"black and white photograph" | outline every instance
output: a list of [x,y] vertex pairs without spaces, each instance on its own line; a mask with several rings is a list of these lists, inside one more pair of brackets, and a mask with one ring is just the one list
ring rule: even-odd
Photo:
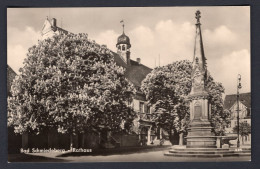
[[67,7],[25,8],[13,7],[7,8],[7,97],[8,163],[23,162],[53,162],[62,163],[81,162],[85,163],[96,162],[230,162],[251,161],[251,81],[250,6],[198,6],[174,7]]

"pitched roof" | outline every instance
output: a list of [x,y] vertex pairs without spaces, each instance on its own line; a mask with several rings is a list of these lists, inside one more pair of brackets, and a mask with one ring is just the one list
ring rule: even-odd
[[[237,95],[235,94],[231,94],[233,95],[227,95],[225,96],[224,105],[224,109],[230,109],[234,104],[237,100]],[[247,93],[241,93],[239,96],[239,101],[244,104],[247,108],[251,108],[251,92]]]
[[152,70],[152,69],[140,63],[140,65],[138,62],[131,60],[130,59],[130,63],[131,65],[127,67],[126,72],[126,78],[127,78],[136,86],[140,87],[141,85],[142,80],[144,80],[147,74],[149,74]]
[[142,81],[146,76],[148,74],[152,71],[152,69],[142,64],[137,62],[138,61],[130,60],[130,65],[127,65],[124,61],[118,54],[113,52],[114,58],[115,61],[118,66],[121,66],[125,68],[126,70],[125,74],[126,78],[132,82],[136,87],[140,87]]
[[[62,34],[66,34],[71,33],[66,30],[61,28],[56,25],[56,20],[55,18],[52,18],[52,21],[47,18],[46,19],[44,23],[41,31],[42,39],[43,39],[47,38],[43,36],[46,34],[48,35],[50,32]],[[55,22],[55,23],[51,23],[54,22]]]
[[16,75],[17,75],[13,69],[8,65],[7,66],[7,91],[8,95],[11,95],[10,91],[11,89],[12,82]]

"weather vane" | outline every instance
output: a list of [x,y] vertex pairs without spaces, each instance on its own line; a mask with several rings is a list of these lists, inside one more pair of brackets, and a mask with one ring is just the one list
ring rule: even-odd
[[200,23],[201,14],[200,16],[201,13],[198,9],[195,14],[195,18],[197,19],[197,23]]
[[122,24],[123,30],[123,34],[124,32],[124,28],[125,24],[124,26],[124,20],[121,20],[120,23]]

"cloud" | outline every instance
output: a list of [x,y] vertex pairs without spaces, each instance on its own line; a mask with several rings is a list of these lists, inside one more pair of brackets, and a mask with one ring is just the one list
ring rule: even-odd
[[31,27],[28,26],[23,29],[19,29],[12,27],[11,27],[7,29],[8,41],[8,45],[21,44],[23,44],[23,46],[26,46],[35,44],[39,38],[40,34],[40,31],[36,31],[33,27]]
[[242,78],[242,87],[241,92],[247,92],[251,91],[250,86],[251,86],[250,67],[250,52],[246,49],[241,49],[243,50],[234,51],[228,54],[223,56],[217,61],[209,62],[209,69],[215,80],[222,83],[225,88],[226,94],[229,94],[236,93],[237,78],[238,74],[240,74]]
[[[190,23],[189,22],[179,23],[175,23],[171,20],[166,20],[168,21],[161,21],[157,24],[155,28],[157,36],[157,38],[155,38],[160,40],[157,43],[158,47],[164,49],[162,54],[166,57],[171,58],[170,62],[182,59],[192,59],[193,48],[194,42],[195,30],[194,26]],[[164,45],[160,47],[161,43],[162,44]]]
[[187,22],[181,23],[175,23],[171,20],[161,20],[153,27],[149,27],[142,25],[140,25],[129,32],[129,36],[131,40],[132,46],[131,52],[132,50],[131,59],[139,58],[138,57],[142,59],[142,63],[150,67],[154,67],[156,61],[159,66],[158,60],[160,54],[160,65],[165,65],[177,60],[190,58],[192,59],[193,48],[194,36],[194,31],[195,33],[194,27],[191,23]]
[[114,51],[116,51],[116,47],[117,39],[119,35],[120,34],[118,34],[113,30],[107,30],[105,31],[100,33],[95,37],[91,38],[91,35],[90,38],[94,40],[98,43],[102,45],[103,44],[107,45],[108,48]]
[[242,78],[242,87],[241,92],[248,92],[251,90],[250,85],[251,87],[250,68],[251,70],[250,63],[250,54],[249,49],[246,48],[248,44],[244,44],[249,40],[243,40],[244,36],[242,36],[236,32],[226,26],[222,25],[217,27],[213,30],[206,29],[203,33],[203,40],[205,51],[206,56],[208,60],[208,68],[215,80],[222,83],[225,88],[226,94],[231,94],[236,93],[237,74],[241,74]]
[[131,37],[130,39],[135,43],[133,44],[131,45],[135,47],[136,47],[140,45],[143,46],[149,47],[153,47],[153,46],[155,42],[154,32],[148,27],[146,27],[142,25],[137,27],[136,28],[129,32],[129,36]]
[[222,45],[222,46],[231,45],[235,43],[237,39],[237,35],[234,33],[229,29],[225,26],[223,24],[212,31],[208,29],[205,30],[203,36],[204,34],[205,40],[205,42],[209,44]]
[[37,43],[38,40],[40,35],[40,32],[31,27],[25,27],[25,29],[21,30],[16,28],[10,27],[12,28],[8,28],[7,33],[7,62],[10,67],[17,73],[18,73],[19,68],[23,67],[23,62],[26,57],[26,54],[28,50],[28,48],[32,46]]
[[8,46],[8,53],[7,53],[8,55],[7,62],[10,67],[17,73],[18,73],[19,67],[20,69],[23,65],[23,62],[26,56],[26,54],[27,50],[21,45],[10,45],[12,46]]
[[[205,29],[207,30],[203,31],[203,40],[204,46],[206,50],[211,52],[208,55],[209,58],[214,59],[218,59],[221,55],[229,53],[233,50],[239,50],[241,49],[239,45],[238,47],[238,43],[240,40],[243,41],[241,37],[233,31],[228,28],[227,26],[221,25],[213,30]],[[211,51],[215,51],[214,52],[213,54]]]

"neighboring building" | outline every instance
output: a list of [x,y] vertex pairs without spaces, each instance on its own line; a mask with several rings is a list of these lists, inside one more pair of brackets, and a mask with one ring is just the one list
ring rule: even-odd
[[[231,94],[233,95],[226,95],[224,102],[224,108],[225,110],[229,110],[231,114],[230,119],[231,117],[231,122],[229,126],[226,129],[226,134],[229,135],[233,135],[237,134],[233,132],[233,129],[236,125],[237,127],[237,95],[235,94]],[[243,93],[239,94],[239,119],[240,123],[245,121],[249,124],[251,125],[251,93]],[[240,139],[242,142],[242,138],[244,142],[244,144],[251,144],[251,134],[248,134],[250,135],[243,138],[241,137],[240,135]]]
[[[14,133],[14,128],[12,127],[8,127],[8,152],[13,152],[17,153],[20,148],[21,148],[22,144],[22,136],[19,134]],[[12,83],[16,76],[17,75],[13,69],[8,65],[7,66],[7,95],[8,97],[11,96],[11,89]]]
[[10,93],[12,82],[17,74],[15,72],[8,64],[7,67],[7,95],[10,96],[11,96],[11,91]]
[[49,20],[48,17],[47,17],[43,25],[41,32],[41,38],[38,40],[42,40],[55,35],[64,34],[68,34],[69,32],[57,26],[57,20],[54,18],[51,19],[53,20]]

